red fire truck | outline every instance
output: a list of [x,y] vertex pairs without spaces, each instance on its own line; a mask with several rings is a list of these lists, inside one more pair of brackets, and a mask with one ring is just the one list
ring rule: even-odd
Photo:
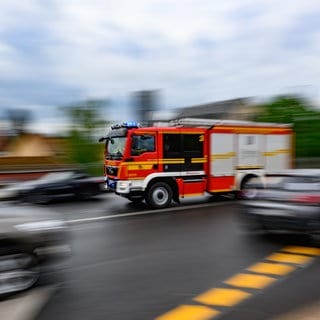
[[184,197],[223,193],[240,192],[253,177],[263,177],[266,172],[292,168],[293,152],[293,130],[290,124],[260,123],[241,121],[185,118],[171,122],[165,126],[141,127],[134,121],[113,126],[106,136],[98,141],[106,140],[104,170],[107,188],[133,202],[145,201],[151,208],[164,208]]

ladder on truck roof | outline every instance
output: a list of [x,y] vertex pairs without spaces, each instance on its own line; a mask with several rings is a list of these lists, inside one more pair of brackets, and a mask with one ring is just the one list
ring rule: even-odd
[[208,128],[219,125],[226,126],[240,126],[249,127],[247,126],[254,127],[272,127],[289,128],[293,126],[290,124],[271,123],[255,122],[251,121],[231,120],[214,119],[194,118],[182,118],[180,119],[171,120],[170,125],[174,126],[185,127],[201,127]]

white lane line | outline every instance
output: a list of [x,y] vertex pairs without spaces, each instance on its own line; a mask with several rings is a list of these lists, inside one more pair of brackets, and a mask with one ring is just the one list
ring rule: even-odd
[[53,286],[49,286],[51,287],[36,288],[29,291],[14,298],[0,302],[0,319],[17,320],[34,320],[57,288],[58,287]]
[[66,272],[73,272],[71,273],[82,271],[89,269],[105,266],[115,264],[123,264],[138,259],[144,259],[145,257],[145,255],[138,255],[134,256],[126,258],[122,258],[104,261],[99,262],[95,263],[78,266],[74,267],[72,265],[71,267],[64,270]]
[[86,218],[76,219],[72,220],[68,220],[67,223],[72,224],[87,222],[92,222],[111,219],[118,218],[122,218],[127,217],[144,215],[151,214],[157,214],[171,212],[185,210],[201,208],[210,207],[214,207],[223,205],[230,204],[230,202],[226,203],[224,202],[220,202],[222,203],[210,203],[194,205],[183,206],[183,205],[178,207],[154,210],[150,210],[142,211],[127,213],[111,215],[102,216]]

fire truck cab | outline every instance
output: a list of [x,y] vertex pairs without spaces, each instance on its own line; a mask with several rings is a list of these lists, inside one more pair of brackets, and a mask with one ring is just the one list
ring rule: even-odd
[[293,150],[293,131],[291,125],[282,124],[204,119],[179,119],[165,126],[141,127],[136,122],[131,122],[113,126],[106,136],[99,140],[105,140],[105,151],[104,170],[107,188],[119,195],[133,202],[145,201],[151,208],[164,208],[170,205],[172,200],[179,202],[180,198],[210,194],[236,192],[244,189],[249,180],[254,177],[263,177],[266,172],[292,168]]

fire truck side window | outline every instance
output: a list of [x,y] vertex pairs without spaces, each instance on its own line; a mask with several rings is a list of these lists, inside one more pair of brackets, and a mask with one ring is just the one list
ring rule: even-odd
[[181,134],[164,134],[163,137],[164,158],[175,158],[179,156],[181,156]]
[[202,135],[196,134],[185,134],[183,138],[183,145],[185,153],[189,153],[194,157],[202,157],[203,155],[203,142]]
[[134,135],[132,136],[131,147],[131,154],[132,156],[136,156],[141,154],[145,152],[154,152],[155,150],[155,137],[152,135]]
[[163,159],[174,159],[164,165],[164,171],[181,171],[203,170],[203,164],[198,161],[192,161],[196,158],[203,158],[203,135],[199,134],[187,133],[182,133],[178,134],[163,134]]

